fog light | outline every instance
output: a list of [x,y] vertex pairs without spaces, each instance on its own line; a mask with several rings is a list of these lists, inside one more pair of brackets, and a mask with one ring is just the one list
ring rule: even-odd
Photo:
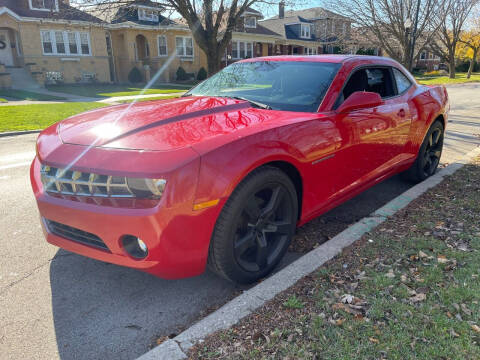
[[131,256],[137,259],[141,259],[145,258],[148,254],[148,248],[144,241],[139,238],[132,235],[124,235],[121,240],[124,248],[127,253]]

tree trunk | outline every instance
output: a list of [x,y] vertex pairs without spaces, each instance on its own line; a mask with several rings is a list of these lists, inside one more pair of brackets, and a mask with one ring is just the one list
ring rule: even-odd
[[218,53],[218,52],[212,49],[210,49],[210,50],[207,54],[207,69],[208,75],[209,77],[213,75],[218,72],[221,68],[221,57]]
[[455,60],[454,56],[450,55],[449,58],[449,78],[451,79],[455,79],[456,74],[455,71]]
[[467,79],[470,79],[471,75],[472,72],[475,64],[475,60],[477,55],[477,49],[475,49],[474,51],[473,49],[473,54],[471,60],[470,58],[470,63],[467,75]]

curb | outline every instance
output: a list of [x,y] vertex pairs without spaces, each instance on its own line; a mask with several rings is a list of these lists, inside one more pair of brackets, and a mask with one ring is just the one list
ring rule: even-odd
[[203,319],[194,324],[174,338],[168,340],[141,356],[136,360],[173,360],[188,359],[187,352],[195,344],[202,341],[207,336],[219,330],[225,329],[235,324],[281,292],[295,284],[298,280],[314,271],[326,262],[341,253],[343,249],[358,240],[365,234],[384,222],[390,216],[407,206],[410,202],[441,182],[444,177],[451,175],[468,163],[471,159],[480,154],[480,147],[477,147],[451,165],[447,166],[425,181],[414,186],[385,205],[340,233],[330,240],[311,251],[270,277],[240,295]]
[[39,133],[44,130],[41,129],[39,130],[31,130],[23,131],[5,132],[0,132],[0,137],[4,137],[22,135],[35,133]]

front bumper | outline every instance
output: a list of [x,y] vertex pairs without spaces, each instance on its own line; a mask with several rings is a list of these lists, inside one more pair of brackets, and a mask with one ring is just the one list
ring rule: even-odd
[[[166,279],[175,279],[200,275],[205,269],[208,253],[208,248],[212,232],[223,202],[213,207],[198,211],[193,211],[193,198],[177,203],[167,203],[167,199],[162,198],[156,206],[149,208],[134,208],[113,207],[69,200],[51,196],[44,192],[40,177],[40,161],[35,157],[30,170],[32,186],[37,202],[45,235],[48,242],[69,251],[95,259],[141,270]],[[46,225],[45,219],[69,226],[98,236],[105,244],[108,249],[103,249],[75,241],[53,234]],[[148,256],[140,260],[132,257],[123,249],[120,240],[123,235],[132,235],[140,238],[148,245]]]

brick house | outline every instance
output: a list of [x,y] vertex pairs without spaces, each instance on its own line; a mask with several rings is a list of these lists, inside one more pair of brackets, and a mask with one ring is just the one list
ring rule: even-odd
[[23,68],[30,73],[41,82],[46,78],[50,77],[57,78],[62,77],[65,82],[79,82],[94,78],[101,82],[107,82],[111,81],[104,25],[100,19],[81,11],[69,5],[69,0],[0,0],[0,48],[0,62],[7,67],[12,67]]
[[280,34],[280,39],[276,40],[274,54],[282,54],[286,55],[305,54],[310,55],[339,52],[341,51],[340,47],[350,39],[351,23],[351,19],[345,17],[319,7],[297,10],[285,11],[285,5],[282,0],[279,4],[279,10],[278,15],[260,22],[261,25],[274,32]]
[[160,70],[158,81],[170,82],[175,80],[178,67],[182,66],[187,72],[196,74],[201,67],[206,67],[206,58],[204,53],[194,41],[190,29],[185,25],[166,18],[161,14],[163,10],[161,6],[149,0],[136,0],[118,9],[110,24],[105,26],[111,39],[112,54],[115,77],[116,82],[126,82],[128,74],[133,67],[141,69],[147,81]]

